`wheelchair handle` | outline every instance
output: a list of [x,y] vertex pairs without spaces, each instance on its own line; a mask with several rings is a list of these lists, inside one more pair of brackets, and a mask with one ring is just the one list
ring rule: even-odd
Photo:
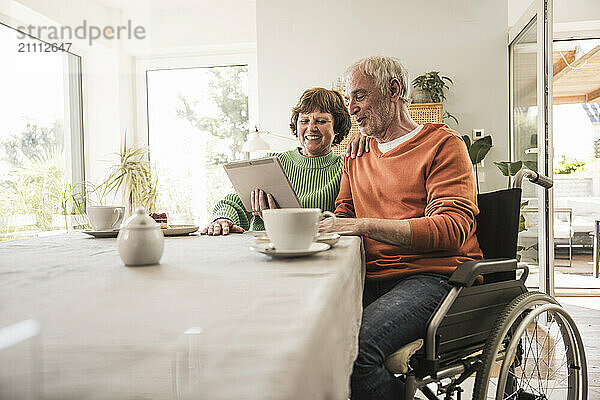
[[523,168],[516,173],[513,183],[513,188],[521,188],[523,178],[527,178],[531,182],[547,189],[551,188],[553,185],[552,179],[546,176],[535,171]]

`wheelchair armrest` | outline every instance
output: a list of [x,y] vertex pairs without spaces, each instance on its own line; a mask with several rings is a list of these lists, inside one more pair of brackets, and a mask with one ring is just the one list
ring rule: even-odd
[[449,283],[454,286],[460,286],[465,287],[472,286],[478,276],[490,273],[514,271],[517,269],[517,263],[516,259],[508,259],[500,258],[498,259],[478,260],[465,262],[456,269],[449,279]]

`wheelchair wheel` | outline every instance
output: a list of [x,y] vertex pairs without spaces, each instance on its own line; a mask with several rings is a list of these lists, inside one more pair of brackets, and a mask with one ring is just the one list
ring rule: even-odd
[[499,316],[484,347],[481,365],[476,375],[473,396],[474,400],[494,399],[499,400],[587,400],[587,368],[583,344],[579,333],[573,320],[554,298],[542,293],[527,292],[512,301]]

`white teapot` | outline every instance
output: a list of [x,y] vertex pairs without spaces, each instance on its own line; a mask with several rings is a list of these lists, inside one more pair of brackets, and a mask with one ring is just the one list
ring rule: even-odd
[[125,265],[144,265],[157,264],[162,256],[164,248],[164,236],[159,225],[150,217],[146,213],[143,207],[139,207],[132,216],[125,221],[120,230],[117,238],[118,244],[119,254]]

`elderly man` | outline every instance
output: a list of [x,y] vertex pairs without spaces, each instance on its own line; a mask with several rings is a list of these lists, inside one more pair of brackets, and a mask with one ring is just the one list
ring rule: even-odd
[[424,336],[426,324],[436,307],[449,290],[448,277],[460,263],[483,258],[475,234],[475,217],[478,213],[472,167],[463,142],[458,134],[443,124],[417,124],[408,114],[409,96],[408,74],[400,62],[393,57],[369,57],[359,61],[348,69],[346,92],[350,112],[356,119],[360,132],[370,140],[370,151],[359,157],[345,159],[340,191],[336,201],[336,229],[363,236],[367,260],[367,273],[363,301],[364,308],[359,338],[359,354],[355,362],[351,382],[351,399],[398,399],[403,397],[403,383],[382,365],[387,357],[402,346]]

